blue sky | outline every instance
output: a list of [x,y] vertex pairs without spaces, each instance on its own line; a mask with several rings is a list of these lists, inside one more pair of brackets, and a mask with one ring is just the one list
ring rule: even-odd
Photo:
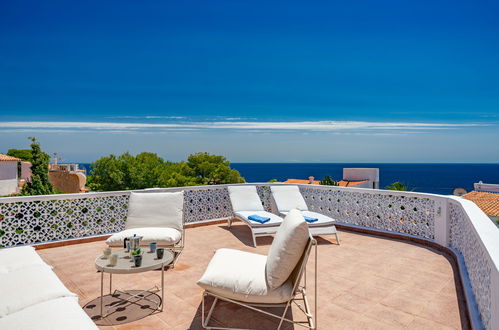
[[191,152],[204,151],[225,155],[233,162],[499,162],[499,26],[497,1],[420,1],[411,3],[398,1],[231,1],[95,1],[75,2],[3,1],[0,5],[0,152],[29,146],[28,136],[37,136],[46,151],[59,153],[67,161],[90,162],[110,153],[152,151],[170,160],[182,160]]

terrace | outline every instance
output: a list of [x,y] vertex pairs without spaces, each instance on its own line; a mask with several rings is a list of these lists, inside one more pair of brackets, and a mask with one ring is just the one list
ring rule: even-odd
[[[427,194],[322,186],[299,186],[310,209],[334,217],[339,223],[341,245],[332,244],[333,237],[318,237],[318,328],[393,328],[422,329],[497,328],[499,324],[497,309],[499,305],[498,230],[473,203],[457,198]],[[97,314],[93,304],[100,294],[100,275],[95,271],[94,260],[105,246],[104,239],[109,234],[123,229],[129,192],[107,192],[100,193],[4,198],[0,199],[0,244],[5,247],[28,244],[39,244],[38,252],[70,290],[78,295],[80,304],[91,317]],[[201,329],[201,289],[196,284],[216,249],[224,247],[266,254],[272,239],[268,237],[258,238],[258,248],[252,246],[249,229],[239,221],[229,229],[225,221],[233,216],[226,185],[215,186],[162,189],[153,191],[173,191],[184,190],[186,234],[186,246],[175,267],[165,272],[165,307],[163,312],[150,313],[139,309],[128,308],[105,320],[94,319],[101,328],[125,329],[137,327],[164,329]],[[269,317],[223,303],[213,317],[215,322],[223,326],[269,328],[276,325]],[[113,287],[124,289],[145,289],[160,278],[157,271],[133,275],[118,275],[113,277]],[[258,191],[266,210],[276,212],[270,193],[269,184],[258,184]],[[314,261],[311,257],[307,273],[312,273]],[[289,316],[299,315],[294,309]]]

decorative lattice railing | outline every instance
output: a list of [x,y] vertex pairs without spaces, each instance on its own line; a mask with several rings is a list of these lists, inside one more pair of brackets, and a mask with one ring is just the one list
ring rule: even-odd
[[[302,185],[300,189],[310,210],[330,216],[343,224],[399,233],[419,237],[453,249],[460,258],[460,264],[469,287],[468,299],[476,302],[477,317],[473,321],[474,327],[478,324],[490,329],[499,326],[498,318],[493,311],[499,307],[499,273],[497,269],[499,257],[499,247],[492,242],[499,242],[499,231],[494,225],[488,229],[479,228],[481,222],[488,220],[481,211],[472,210],[461,200],[438,195],[378,190]],[[129,191],[115,192],[0,198],[0,247],[7,247],[84,237],[117,232],[123,229],[126,221]],[[150,191],[184,191],[184,219],[187,224],[212,220],[232,218],[232,209],[226,185],[213,186],[158,189]],[[271,194],[270,184],[257,184],[257,189],[266,211],[277,213]],[[487,230],[492,231],[492,238],[483,238]]]
[[473,296],[477,306],[483,328],[488,329],[495,329],[499,327],[497,321],[499,310],[499,275],[497,265],[499,254],[498,244],[499,238],[496,232],[497,228],[482,213],[475,205],[465,205],[472,202],[466,201],[464,203],[454,200],[450,200],[448,205],[450,226],[449,241],[449,246],[457,251],[459,255],[466,267],[463,269],[465,276],[469,281],[468,294]]
[[[0,198],[0,245],[4,247],[83,237],[116,232],[123,229],[126,219],[129,192],[107,192],[105,193],[75,194],[5,198]],[[407,196],[400,194],[388,193],[384,191],[346,190],[324,187],[303,187],[302,192],[311,210],[323,213],[336,219],[340,222],[420,236],[428,239],[434,239],[435,200],[424,195]],[[185,222],[190,223],[216,219],[228,218],[232,216],[232,210],[226,186],[211,186],[207,187],[184,187]],[[258,185],[258,191],[266,210],[276,212],[268,185]],[[156,191],[176,191],[177,189],[157,189]]]

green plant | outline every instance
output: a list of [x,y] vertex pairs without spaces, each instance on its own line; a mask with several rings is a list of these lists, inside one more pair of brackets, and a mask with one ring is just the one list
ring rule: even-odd
[[22,190],[21,195],[46,195],[54,193],[54,189],[48,178],[48,172],[49,156],[41,150],[40,145],[35,137],[28,137],[32,141],[31,146],[31,153],[32,157],[31,164],[32,162],[31,169],[32,174],[28,182],[23,186]]
[[412,189],[410,190],[408,185],[397,181],[385,187],[385,189],[389,190],[400,191],[412,191],[415,189]]
[[132,251],[132,255],[140,255],[141,253],[141,249],[139,248],[137,249],[136,249]]
[[206,153],[191,154],[186,162],[173,162],[167,161],[155,154],[145,152],[134,156],[128,153],[117,156],[113,155],[101,158],[92,164],[92,169],[87,181],[90,188],[95,191],[105,191],[139,189],[158,187],[163,188],[210,184],[243,183],[244,181],[239,172],[230,168],[230,163],[225,157]]
[[[24,161],[31,162],[33,161],[32,149],[10,149],[7,151],[7,155],[10,156],[19,158]],[[46,157],[49,158],[49,155],[45,153],[43,153],[45,158]]]
[[332,179],[330,176],[325,176],[320,182],[321,185],[327,185],[334,186],[338,186],[338,182],[333,180]]

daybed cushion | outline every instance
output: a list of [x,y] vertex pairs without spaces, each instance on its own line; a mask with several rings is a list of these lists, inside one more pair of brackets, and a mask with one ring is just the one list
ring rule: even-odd
[[183,227],[183,192],[167,193],[139,193],[131,192],[129,198],[128,211],[125,229],[135,228],[154,227],[173,228],[181,231]]
[[31,306],[2,318],[0,318],[0,329],[7,330],[26,330],[30,329],[45,330],[82,330],[99,329],[82,309],[79,305],[77,297],[64,297],[47,301]]
[[272,195],[279,211],[282,212],[288,212],[293,209],[297,209],[303,211],[308,209],[307,205],[304,199],[299,190],[298,186],[290,185],[284,185],[282,186],[271,186]]
[[53,299],[64,297],[75,297],[75,294],[71,293],[63,284],[48,265],[33,265],[4,274],[0,274],[0,290],[1,294],[0,305],[0,318],[12,313],[14,313],[33,305]]
[[[318,219],[318,221],[311,223],[307,224],[311,227],[321,226],[334,225],[335,221],[334,219],[325,215],[316,212],[308,211],[301,211],[302,215],[305,216]],[[290,212],[281,212],[286,215]]]
[[276,288],[286,282],[295,268],[298,262],[302,256],[306,245],[310,237],[308,226],[299,210],[294,209],[289,212],[278,229],[269,251],[266,264],[266,276],[268,285],[272,288]]
[[[233,213],[237,216],[246,220],[252,226],[276,226],[280,225],[283,219],[280,217],[272,213],[264,211],[241,211]],[[271,220],[262,224],[256,221],[249,220],[248,217],[252,215],[256,215],[264,217],[269,217]]]
[[24,246],[20,247],[16,247],[10,248],[0,249],[0,274],[8,273],[28,266],[39,265],[45,265],[45,263],[37,253],[36,253],[34,248],[30,246]]
[[105,241],[109,246],[116,247],[123,247],[124,238],[135,235],[140,236],[144,236],[140,243],[140,244],[145,246],[152,242],[157,242],[158,245],[166,246],[173,245],[180,241],[182,235],[180,231],[176,229],[170,228],[164,228],[153,227],[149,228],[139,228],[127,229],[121,232],[114,234]]
[[269,288],[266,281],[265,269],[267,256],[242,251],[224,248],[216,251],[201,279],[196,283],[209,292],[228,298],[248,303],[280,303],[285,302],[292,298],[292,283],[288,282],[276,289]]
[[228,186],[228,190],[232,206],[233,212],[246,211],[264,211],[262,203],[258,195],[257,190],[255,186],[247,185],[242,186]]

